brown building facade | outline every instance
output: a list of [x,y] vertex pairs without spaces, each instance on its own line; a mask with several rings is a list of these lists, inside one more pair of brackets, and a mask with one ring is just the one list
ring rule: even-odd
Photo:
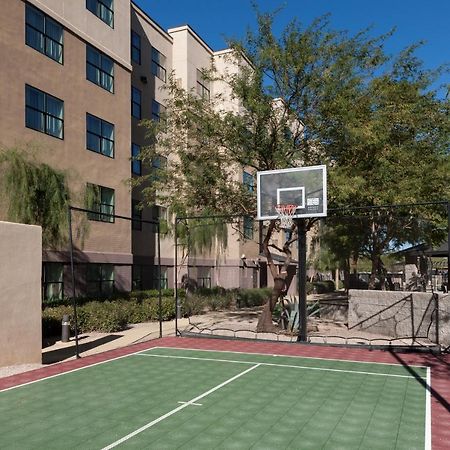
[[[109,294],[114,290],[147,289],[159,287],[173,287],[175,277],[173,237],[161,237],[161,276],[158,277],[157,241],[154,227],[138,221],[167,218],[167,211],[158,204],[142,209],[136,207],[142,199],[139,189],[131,189],[127,181],[132,177],[141,175],[143,170],[156,170],[164,161],[155,161],[145,169],[138,160],[132,160],[146,144],[145,130],[140,124],[142,119],[158,120],[164,109],[165,97],[164,86],[172,70],[182,87],[196,91],[200,96],[213,95],[226,89],[222,84],[203,81],[201,73],[213,60],[220,71],[235,71],[239,69],[228,65],[226,57],[230,50],[215,52],[188,26],[165,30],[136,5],[128,0],[6,0],[0,19],[0,149],[18,147],[32,150],[36,159],[68,173],[73,206],[85,208],[84,195],[86,188],[95,189],[97,200],[94,209],[99,212],[88,216],[88,232],[83,239],[77,238],[80,213],[73,212],[75,242],[76,282],[77,294]],[[268,284],[265,263],[260,264],[257,229],[252,220],[246,224],[250,239],[242,241],[229,232],[228,247],[223,254],[210,253],[185,260],[178,270],[178,281],[187,272],[203,286],[258,287]],[[71,296],[70,271],[68,247],[54,250],[43,249],[43,297]],[[238,168],[235,179],[247,184],[252,175]],[[238,112],[239,108],[229,95],[225,95],[226,108]],[[113,219],[108,213],[132,218],[136,220]],[[0,208],[0,219],[6,219],[6,212]]]

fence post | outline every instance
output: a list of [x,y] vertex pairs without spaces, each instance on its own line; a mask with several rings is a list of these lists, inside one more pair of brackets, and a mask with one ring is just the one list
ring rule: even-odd
[[439,321],[440,320],[439,313],[439,295],[436,293],[434,293],[435,303],[435,321],[436,343],[439,347],[440,343],[440,338],[439,334],[440,330]]
[[72,222],[72,208],[70,205],[68,208],[68,225],[69,231],[70,253],[71,280],[72,284],[72,299],[74,315],[74,327],[75,339],[76,359],[80,358],[79,349],[78,337],[77,314],[76,296],[75,285],[74,264],[73,245]]
[[414,344],[416,339],[415,332],[414,310],[413,296],[414,295],[410,294],[410,300],[411,318],[412,336],[412,343]]

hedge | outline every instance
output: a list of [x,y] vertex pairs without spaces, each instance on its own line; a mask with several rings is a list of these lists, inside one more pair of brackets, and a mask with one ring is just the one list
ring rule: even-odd
[[[94,301],[104,303],[102,302],[121,301],[119,302],[128,301],[143,300],[147,298],[159,298],[159,291],[155,289],[151,290],[124,292],[115,292],[111,295],[107,296],[99,296],[77,297],[77,305],[80,306]],[[47,299],[42,302],[43,309],[50,307],[63,306],[72,306],[72,300],[68,298],[62,299]],[[162,289],[161,292],[162,297],[174,297],[174,289]],[[182,298],[185,294],[183,290],[179,290],[178,295]]]
[[[111,301],[92,301],[82,305],[77,308],[77,318],[78,332],[83,333],[95,331],[108,333],[120,331],[124,330],[129,323],[136,323],[159,320],[159,304],[158,299],[152,298],[141,300]],[[71,319],[71,327],[74,328],[73,319],[73,310],[71,306],[62,305],[55,307],[48,307],[44,309],[42,319],[42,329],[44,337],[53,336],[58,336],[61,332],[61,324],[63,315],[68,314]],[[175,309],[173,297],[164,297],[162,300],[162,320],[172,320],[175,316]]]

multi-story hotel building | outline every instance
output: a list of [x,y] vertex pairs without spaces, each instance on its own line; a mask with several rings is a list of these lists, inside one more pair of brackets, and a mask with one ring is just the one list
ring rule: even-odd
[[[229,66],[225,57],[230,50],[215,52],[188,26],[164,30],[138,6],[128,0],[6,0],[0,19],[0,144],[2,148],[35,146],[37,159],[69,173],[69,184],[72,192],[81,192],[84,187],[95,185],[99,196],[99,210],[137,219],[156,219],[167,212],[157,205],[140,210],[136,206],[141,199],[139,189],[131,190],[126,181],[145,170],[137,160],[132,160],[146,143],[144,128],[138,125],[142,119],[158,120],[165,103],[163,86],[172,70],[182,87],[195,90],[201,95],[208,96],[225,87],[218,82],[206,82],[201,75],[201,70],[208,67],[213,59],[218,70],[239,70]],[[107,294],[113,290],[148,289],[162,283],[163,287],[172,287],[174,280],[174,246],[172,237],[161,239],[162,280],[157,280],[157,261],[154,229],[137,221],[115,220],[100,214],[89,216],[89,232],[84,242],[76,240],[75,264],[78,294],[100,293]],[[267,283],[266,265],[257,263],[259,250],[256,237],[245,242],[231,238],[225,255],[212,254],[185,261],[177,280],[191,266],[190,276],[203,286],[258,287]],[[70,295],[69,256],[67,248],[43,250],[43,296]],[[252,175],[239,169],[235,177],[253,188]],[[253,238],[253,224],[250,220],[245,224],[248,237]],[[74,206],[83,207],[82,201],[74,199]],[[153,163],[155,169],[165,161],[159,160]],[[247,263],[243,265],[242,254],[247,254]],[[237,108],[230,99],[227,108]],[[0,218],[6,219],[6,211],[0,211]]]

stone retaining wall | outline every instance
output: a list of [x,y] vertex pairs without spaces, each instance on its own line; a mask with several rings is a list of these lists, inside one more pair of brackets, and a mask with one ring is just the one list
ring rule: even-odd
[[450,295],[415,292],[403,292],[360,290],[349,290],[349,299],[348,326],[349,330],[362,330],[395,338],[409,337],[424,338],[436,342],[436,307],[439,311],[439,344],[446,346],[450,345]]

